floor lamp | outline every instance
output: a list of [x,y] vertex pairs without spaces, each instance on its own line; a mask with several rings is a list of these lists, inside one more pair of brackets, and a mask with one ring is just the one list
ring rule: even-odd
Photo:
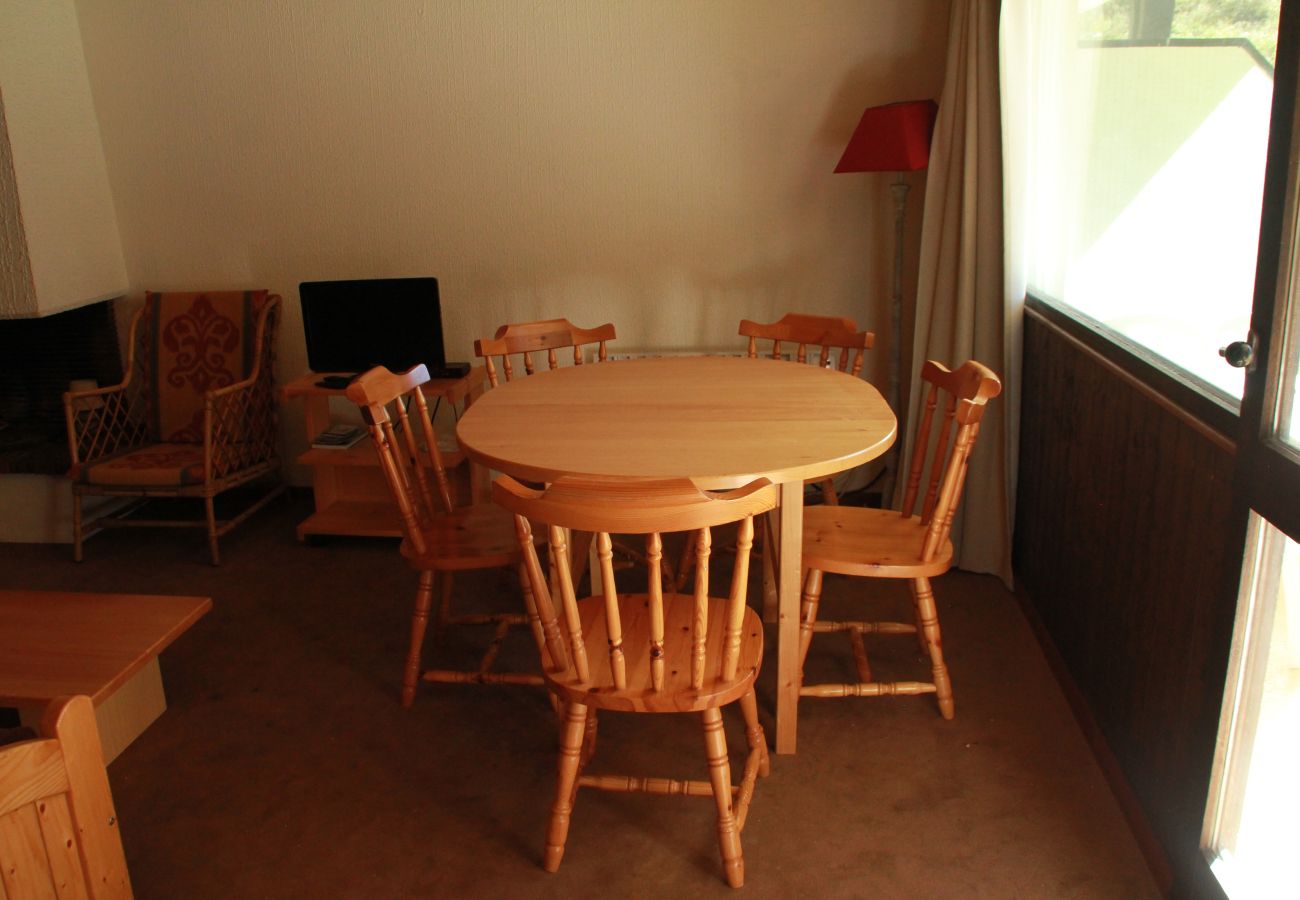
[[835,169],[835,173],[858,172],[892,172],[899,173],[891,188],[894,205],[894,249],[890,312],[888,391],[887,400],[898,418],[900,433],[886,459],[886,480],[882,488],[881,506],[885,508],[892,506],[903,437],[904,416],[901,406],[902,276],[905,208],[909,186],[900,173],[924,169],[928,162],[930,142],[938,106],[933,100],[916,100],[871,107],[864,112]]

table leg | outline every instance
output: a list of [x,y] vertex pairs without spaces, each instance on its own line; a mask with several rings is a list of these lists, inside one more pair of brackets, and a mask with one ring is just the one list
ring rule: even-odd
[[491,496],[492,470],[469,459],[469,477],[471,502],[481,504],[491,503]]
[[[466,460],[469,467],[469,481],[471,502],[484,504],[491,503],[491,494],[492,470],[472,460]],[[472,389],[465,395],[462,415],[470,409],[474,401],[482,395],[482,381],[476,387]]]
[[776,750],[778,754],[793,754],[796,750],[796,736],[799,678],[799,612],[801,581],[801,555],[803,520],[803,483],[797,479],[780,485],[781,514],[777,532],[779,547],[778,589],[779,593],[776,716]]

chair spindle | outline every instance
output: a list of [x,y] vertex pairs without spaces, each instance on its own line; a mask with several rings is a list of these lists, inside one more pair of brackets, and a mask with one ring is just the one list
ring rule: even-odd
[[580,621],[568,547],[569,529],[552,525],[550,529],[553,581],[560,594],[561,606],[569,636],[569,645],[574,656],[574,664],[580,681],[590,680],[589,663]]
[[913,457],[907,480],[904,496],[900,511],[904,518],[914,515],[916,501],[925,464],[925,448],[928,447],[933,416],[938,402],[938,387],[931,384],[926,394],[921,420],[915,433]]
[[598,532],[597,537],[597,554],[602,574],[611,675],[616,689],[626,689],[627,685],[626,665],[622,646],[623,636],[617,589],[614,577],[612,540],[608,532]]
[[711,528],[705,527],[698,532],[695,545],[696,557],[694,592],[694,625],[692,639],[691,680],[692,688],[698,690],[702,688],[704,676],[704,666],[708,633],[709,563],[711,544]]
[[733,570],[732,581],[726,609],[727,618],[721,667],[721,677],[725,680],[732,680],[736,675],[743,627],[750,555],[752,550],[754,534],[753,517],[747,517],[739,522],[736,546],[736,558]]
[[662,538],[658,532],[652,532],[646,535],[646,550],[648,581],[648,598],[650,622],[650,658],[652,687],[657,692],[664,690],[664,642],[665,638],[662,581]]

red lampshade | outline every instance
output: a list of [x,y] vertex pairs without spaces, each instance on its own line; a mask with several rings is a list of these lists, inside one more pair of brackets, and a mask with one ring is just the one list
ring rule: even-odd
[[880,171],[910,171],[922,169],[927,165],[931,136],[937,112],[937,104],[931,100],[916,100],[868,108],[864,113],[834,171],[838,173]]

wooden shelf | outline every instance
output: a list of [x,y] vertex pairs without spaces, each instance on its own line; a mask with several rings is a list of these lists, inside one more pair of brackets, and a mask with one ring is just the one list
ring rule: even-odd
[[[378,468],[379,464],[376,452],[369,437],[360,443],[348,449],[328,449],[310,448],[295,459],[297,463],[310,466],[350,466]],[[465,458],[464,454],[458,451],[444,451],[442,455],[445,467],[451,469],[459,465]],[[426,468],[430,465],[422,460]]]
[[397,508],[388,500],[340,500],[310,516],[297,526],[297,535],[300,540],[313,535],[340,535],[401,538],[402,528]]

